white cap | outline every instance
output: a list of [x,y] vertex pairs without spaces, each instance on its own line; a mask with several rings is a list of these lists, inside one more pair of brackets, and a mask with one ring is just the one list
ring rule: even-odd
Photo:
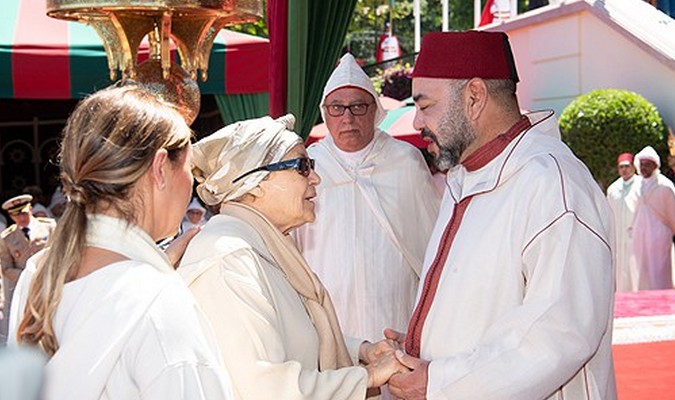
[[640,171],[639,170],[640,164],[640,160],[644,159],[645,160],[650,160],[656,163],[658,169],[661,165],[659,154],[658,155],[654,148],[650,146],[647,146],[638,153],[635,156],[634,162],[636,170]]
[[324,88],[323,95],[321,100],[319,106],[323,120],[326,120],[324,107],[322,107],[327,96],[336,90],[345,87],[357,87],[371,94],[377,106],[375,118],[375,127],[386,117],[386,113],[379,99],[379,97],[370,78],[365,73],[350,53],[346,53],[340,60],[338,65],[329,78]]
[[44,205],[40,203],[35,203],[37,204],[33,205],[32,210],[33,215],[38,216],[39,216],[40,213],[44,213],[48,218],[52,218],[53,216],[50,211]]
[[51,198],[48,208],[51,211],[56,205],[61,204],[67,202],[67,200],[64,194],[63,193],[61,186],[58,186],[55,190]]
[[197,210],[202,212],[203,213],[207,212],[206,211],[206,210],[201,204],[196,197],[193,197],[187,208],[187,210]]

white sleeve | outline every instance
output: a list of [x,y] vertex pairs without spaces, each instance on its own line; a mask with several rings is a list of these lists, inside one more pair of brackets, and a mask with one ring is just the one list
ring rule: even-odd
[[149,310],[148,315],[136,329],[136,331],[123,355],[123,362],[133,370],[133,377],[143,399],[170,400],[229,400],[234,399],[228,374],[220,360],[218,348],[199,309],[185,284],[178,277],[175,284],[163,290]]
[[200,363],[181,363],[181,364],[169,366],[161,371],[152,381],[149,386],[142,388],[141,395],[141,399],[156,400],[230,400],[234,398],[228,385],[223,383],[222,372],[212,365],[208,365]]
[[535,399],[552,393],[575,375],[596,352],[610,324],[613,297],[612,260],[609,245],[587,225],[578,220],[574,213],[567,213],[540,233],[524,251],[522,259],[526,285],[526,293],[522,305],[499,317],[473,351],[430,362],[427,394],[430,399]]

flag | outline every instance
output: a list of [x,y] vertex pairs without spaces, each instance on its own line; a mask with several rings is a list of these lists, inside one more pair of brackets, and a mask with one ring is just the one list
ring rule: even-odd
[[479,25],[480,26],[491,24],[495,19],[502,20],[508,19],[510,15],[510,0],[487,0],[485,5],[481,14],[481,19]]
[[402,53],[398,39],[395,35],[386,33],[381,35],[379,39],[378,44],[376,55],[376,62],[381,62],[401,57]]

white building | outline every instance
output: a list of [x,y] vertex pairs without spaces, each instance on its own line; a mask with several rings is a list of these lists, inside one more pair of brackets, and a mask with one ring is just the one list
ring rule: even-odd
[[519,15],[512,19],[483,27],[484,30],[504,31],[509,35],[521,81],[518,88],[518,95],[522,109],[532,109],[553,108],[558,115],[573,99],[592,90],[602,88],[626,89],[640,94],[655,105],[667,125],[675,128],[675,21],[643,0],[565,0]]

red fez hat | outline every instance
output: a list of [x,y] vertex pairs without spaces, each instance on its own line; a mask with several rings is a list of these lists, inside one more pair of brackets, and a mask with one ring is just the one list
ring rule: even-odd
[[623,153],[618,156],[617,161],[617,165],[621,165],[626,164],[631,165],[633,162],[633,155],[630,153]]
[[420,51],[411,76],[416,77],[439,78],[448,79],[470,79],[476,77],[486,79],[510,79],[517,83],[519,80],[513,56],[507,35],[503,32],[465,31],[461,32],[434,32],[426,34],[423,39]]

